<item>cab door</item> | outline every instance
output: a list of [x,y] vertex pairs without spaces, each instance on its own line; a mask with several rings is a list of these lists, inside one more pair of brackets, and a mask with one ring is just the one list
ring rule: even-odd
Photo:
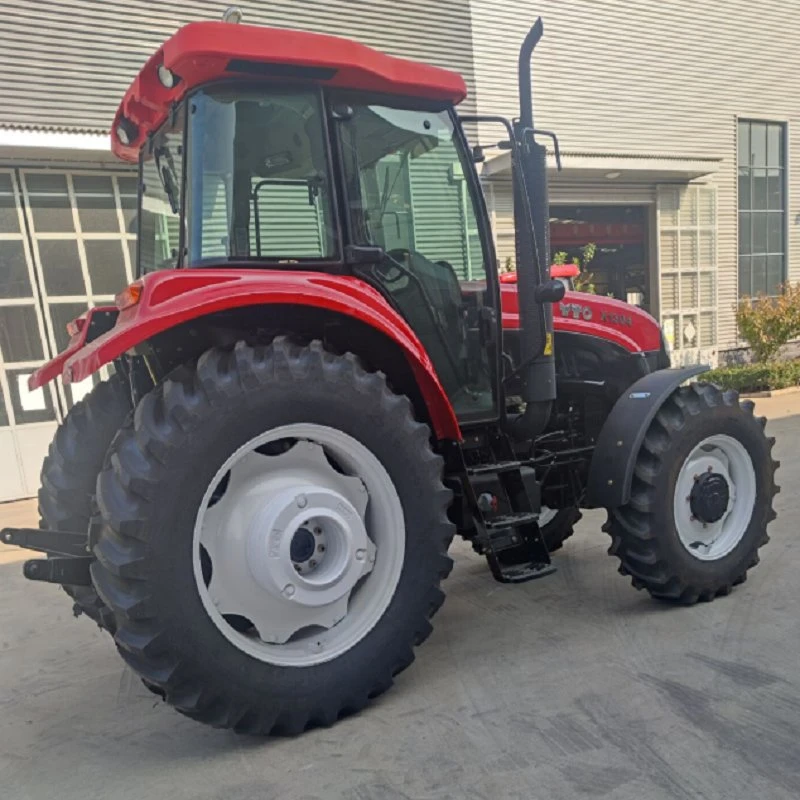
[[424,344],[462,424],[498,418],[499,392],[497,369],[500,337],[495,260],[483,199],[462,134],[451,109],[432,110],[364,101],[363,97],[333,96],[330,108],[345,179],[348,238],[353,245],[379,248],[379,262],[355,268],[358,273],[384,293],[407,320]]

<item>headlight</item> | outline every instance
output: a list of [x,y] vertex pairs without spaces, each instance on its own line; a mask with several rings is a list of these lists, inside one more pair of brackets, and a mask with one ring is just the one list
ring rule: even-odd
[[133,144],[136,140],[138,136],[139,130],[136,124],[124,117],[122,117],[115,131],[115,133],[118,139],[122,144],[127,146]]
[[172,89],[177,84],[178,80],[176,75],[163,64],[158,67],[157,72],[159,80],[164,87],[168,89]]

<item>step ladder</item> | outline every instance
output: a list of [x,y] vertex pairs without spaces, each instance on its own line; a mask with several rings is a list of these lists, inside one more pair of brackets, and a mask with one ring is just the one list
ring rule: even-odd
[[[529,470],[529,477],[533,476],[532,469],[527,462],[509,459],[468,467],[466,471],[470,485],[477,528],[476,543],[485,556],[495,579],[503,583],[519,583],[543,577],[556,571],[538,525],[539,512],[535,509],[539,507],[538,491],[534,501],[527,488],[523,470]],[[495,474],[511,509],[508,513],[496,514],[491,503],[478,491],[481,487],[472,479]]]

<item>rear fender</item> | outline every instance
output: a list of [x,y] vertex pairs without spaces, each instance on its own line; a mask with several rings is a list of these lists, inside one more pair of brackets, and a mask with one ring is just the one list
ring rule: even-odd
[[90,342],[84,337],[74,337],[66,351],[34,373],[29,382],[31,389],[38,388],[62,373],[64,383],[79,382],[124,353],[134,350],[155,336],[186,322],[219,312],[248,306],[297,305],[323,309],[351,317],[369,325],[395,342],[401,349],[414,375],[437,438],[461,441],[460,429],[453,409],[424,347],[407,323],[376,290],[358,278],[300,271],[266,271],[229,268],[157,271],[142,279],[138,303],[121,311],[113,328]]
[[708,370],[708,366],[699,365],[679,368],[658,370],[639,379],[617,400],[603,426],[596,443],[590,467],[586,490],[584,506],[613,508],[625,505],[630,500],[631,488],[635,463],[648,428],[658,411],[667,399],[682,382]]
[[29,390],[34,390],[50,382],[63,373],[66,362],[88,344],[112,329],[119,314],[119,310],[114,306],[92,307],[70,323],[72,330],[68,330],[71,336],[66,348],[54,358],[37,369],[29,378]]

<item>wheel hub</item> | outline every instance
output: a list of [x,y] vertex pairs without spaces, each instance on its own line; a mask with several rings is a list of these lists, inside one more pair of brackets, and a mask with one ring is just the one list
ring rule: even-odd
[[297,530],[292,538],[290,546],[290,558],[296,567],[310,561],[316,550],[316,544],[313,533],[307,527],[302,527]]
[[683,463],[676,482],[673,506],[674,521],[679,539],[688,552],[698,560],[711,561],[721,559],[737,546],[747,530],[756,501],[756,478],[751,456],[740,441],[724,433],[708,437],[697,444]]
[[723,474],[716,472],[707,472],[697,477],[690,493],[690,508],[693,516],[700,522],[709,524],[719,521],[725,514],[728,508],[730,500],[730,489],[727,479]]
[[[370,565],[366,557],[370,544],[364,524],[355,506],[340,492],[329,488],[302,484],[288,487],[274,493],[266,491],[259,511],[252,517],[247,538],[247,562],[249,570],[256,583],[275,597],[289,599],[293,605],[311,608],[330,605],[349,593]],[[322,551],[317,552],[317,538],[321,540]]]
[[402,568],[404,548],[404,525],[400,501],[385,468],[361,443],[336,429],[298,422],[257,437],[241,447],[222,465],[208,488],[195,525],[195,575],[203,604],[220,631],[240,649],[269,663],[303,665],[325,661],[348,649],[369,630],[391,601]]

